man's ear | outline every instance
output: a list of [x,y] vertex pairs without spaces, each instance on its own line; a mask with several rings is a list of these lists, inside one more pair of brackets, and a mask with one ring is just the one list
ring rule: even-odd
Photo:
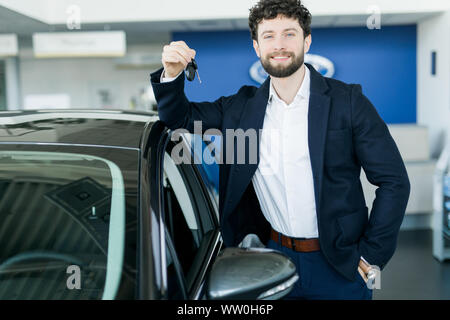
[[253,45],[255,52],[258,57],[259,58],[260,58],[260,54],[258,42],[255,40],[253,40]]
[[304,40],[304,53],[306,54],[309,50],[311,45],[312,39],[311,34],[309,34]]

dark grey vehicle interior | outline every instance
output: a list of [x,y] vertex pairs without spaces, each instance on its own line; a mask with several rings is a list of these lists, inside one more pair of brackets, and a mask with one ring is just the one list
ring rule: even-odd
[[[108,172],[99,162],[97,181],[90,177],[85,176],[86,172],[77,172],[76,168],[84,168],[84,164],[64,163],[60,161],[47,161],[46,164],[39,160],[14,161],[14,169],[4,156],[0,161],[2,169],[8,166],[9,170],[1,170],[0,191],[0,242],[2,246],[0,253],[0,277],[1,281],[0,292],[0,299],[95,299],[101,297],[106,278],[106,260],[111,192],[111,185],[104,182],[108,180]],[[67,275],[66,270],[68,264],[81,266],[86,275],[82,284],[85,290],[66,290]],[[90,210],[94,204],[95,212]],[[69,165],[72,169],[68,175]]]
[[[49,152],[49,147],[30,146],[16,148],[10,147],[0,149],[0,246],[0,299],[55,299],[84,300],[112,298],[135,298],[136,286],[137,186],[133,180],[135,175],[128,175],[128,179],[123,179],[118,189],[111,176],[120,174],[121,170],[116,166],[115,172],[111,171],[111,162],[96,156],[71,152],[80,152],[75,148],[63,148],[65,152]],[[74,283],[70,266],[79,267],[79,287],[83,290],[67,290]],[[113,270],[115,265],[121,269],[108,273],[108,269]],[[122,232],[117,232],[117,225],[121,226]],[[123,202],[117,207],[117,201]]]

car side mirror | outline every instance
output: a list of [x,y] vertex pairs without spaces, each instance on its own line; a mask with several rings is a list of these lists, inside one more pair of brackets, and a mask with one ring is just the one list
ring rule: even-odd
[[220,300],[232,300],[243,299],[254,300],[258,299],[269,300],[279,299],[287,295],[292,289],[294,284],[299,278],[296,272],[296,268],[293,262],[284,254],[275,250],[264,248],[226,248],[220,253],[212,267],[207,284],[207,295],[209,299]]

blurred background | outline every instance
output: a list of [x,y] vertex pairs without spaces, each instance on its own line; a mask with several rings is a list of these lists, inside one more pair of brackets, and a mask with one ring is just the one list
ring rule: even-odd
[[[178,0],[159,1],[153,0],[0,0],[0,110],[68,108],[111,109],[146,111],[156,110],[156,103],[149,81],[149,74],[161,67],[162,46],[174,40],[182,40],[197,51],[197,61],[202,82],[195,81],[186,85],[187,97],[196,101],[214,100],[221,96],[233,94],[243,85],[259,85],[266,77],[253,50],[248,24],[248,13],[255,0],[196,0],[192,1]],[[382,274],[381,289],[374,291],[374,299],[450,299],[450,235],[450,178],[449,174],[450,94],[450,0],[340,0],[304,0],[304,4],[312,14],[312,45],[306,60],[324,75],[350,83],[359,83],[388,126],[402,154],[411,182],[411,195],[395,255]],[[369,209],[374,198],[375,187],[369,184],[362,173],[363,184]]]

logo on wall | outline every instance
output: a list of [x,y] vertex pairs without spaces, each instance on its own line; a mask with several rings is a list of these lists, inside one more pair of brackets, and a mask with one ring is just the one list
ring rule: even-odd
[[[321,74],[326,77],[332,77],[335,72],[334,64],[328,59],[322,56],[313,54],[305,54],[305,62],[310,64]],[[250,77],[255,81],[261,84],[265,81],[268,75],[262,66],[259,59],[250,68]]]

